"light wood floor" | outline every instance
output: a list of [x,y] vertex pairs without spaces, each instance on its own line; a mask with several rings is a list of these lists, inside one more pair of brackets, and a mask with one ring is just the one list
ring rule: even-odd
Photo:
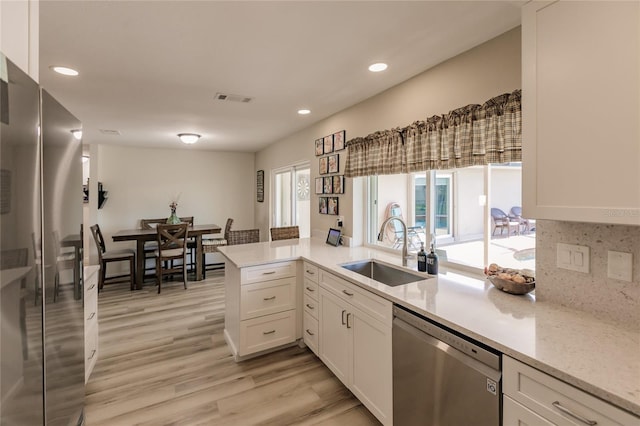
[[105,287],[99,296],[99,358],[86,388],[86,422],[88,426],[151,425],[288,425],[296,424],[343,425],[379,425],[377,421],[310,350],[293,347],[240,363],[234,362],[222,335],[224,324],[224,271],[207,273],[207,281],[189,282],[189,289],[185,291],[180,283],[163,284],[160,296],[152,284],[140,291],[130,292],[127,284],[113,284]]

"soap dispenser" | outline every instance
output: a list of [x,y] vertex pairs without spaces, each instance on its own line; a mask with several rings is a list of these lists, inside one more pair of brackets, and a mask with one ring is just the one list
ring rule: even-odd
[[436,253],[434,252],[434,248],[433,243],[430,248],[430,253],[426,255],[426,259],[427,273],[431,275],[437,275],[438,273],[438,257]]
[[427,270],[427,262],[426,258],[427,256],[425,251],[424,250],[424,243],[421,243],[420,251],[417,254],[418,271],[422,272],[426,272]]

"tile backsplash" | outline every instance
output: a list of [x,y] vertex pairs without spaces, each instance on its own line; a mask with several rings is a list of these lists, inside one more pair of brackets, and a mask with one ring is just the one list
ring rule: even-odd
[[[536,228],[536,300],[546,301],[589,312],[602,319],[616,321],[637,329],[640,325],[640,226],[596,224],[537,220]],[[577,272],[556,268],[556,250],[557,243],[575,244],[590,247],[590,273]],[[607,263],[609,250],[633,254],[633,268],[632,281],[628,282],[607,278]]]

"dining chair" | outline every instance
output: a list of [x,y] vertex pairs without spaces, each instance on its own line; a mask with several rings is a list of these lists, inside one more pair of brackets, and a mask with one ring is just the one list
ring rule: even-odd
[[[155,253],[156,259],[156,280],[158,287],[158,293],[160,293],[162,281],[165,275],[172,275],[181,271],[183,280],[184,288],[187,289],[187,236],[189,224],[185,222],[178,224],[161,224],[157,225],[157,240],[158,248]],[[182,260],[180,264],[174,264],[174,260]]]
[[[102,290],[104,284],[114,282],[122,282],[122,279],[128,276],[130,284],[130,289],[134,291],[135,285],[135,250],[129,249],[112,250],[106,251],[105,242],[98,223],[90,227],[98,251],[100,268],[99,281],[99,285],[98,289]],[[129,274],[118,275],[107,277],[106,273],[107,265],[114,262],[129,261]]]
[[57,230],[52,231],[53,236],[55,260],[54,285],[53,296],[54,304],[57,300],[60,286],[60,271],[71,269],[75,269],[75,251],[63,251],[60,242],[59,234]]
[[270,232],[272,241],[281,240],[291,239],[295,239],[299,238],[299,226],[287,226],[285,227],[274,227],[270,228]]
[[[158,224],[167,224],[167,218],[160,218],[158,219],[141,219],[140,224],[140,229],[156,229]],[[157,249],[157,241],[146,241],[144,247],[145,265],[148,259],[154,259],[154,254]],[[195,266],[195,252],[197,245],[194,238],[189,238],[188,243],[189,254],[190,260],[189,264],[193,269]],[[145,266],[144,277],[153,277],[156,269],[154,260],[154,266],[148,268]],[[181,217],[179,218],[181,222],[190,224],[188,225],[193,227],[194,221],[194,216],[190,216],[188,217]],[[154,273],[147,274],[150,270]]]
[[227,246],[254,243],[259,242],[260,238],[259,229],[246,229],[244,230],[230,230],[227,237]]
[[[224,233],[222,238],[207,238],[202,240],[202,247],[203,251],[202,258],[202,268],[203,278],[206,278],[206,272],[207,268],[206,259],[206,254],[218,252],[218,247],[227,245],[227,237],[233,223],[233,218],[228,218],[225,226]],[[208,266],[212,266],[216,269],[220,269],[224,268],[224,263],[213,263]]]
[[509,218],[514,221],[518,221],[522,229],[521,230],[522,233],[528,233],[535,229],[535,219],[522,218],[522,210],[521,206],[513,206],[510,210],[509,214]]

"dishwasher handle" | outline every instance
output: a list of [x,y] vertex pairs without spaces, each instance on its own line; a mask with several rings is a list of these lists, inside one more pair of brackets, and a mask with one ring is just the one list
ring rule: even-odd
[[[491,379],[497,383],[501,380],[501,371],[473,358],[441,340],[437,339],[423,331],[398,318],[394,318],[392,334],[396,333],[396,329],[400,329],[408,333],[414,338],[419,340],[433,347],[438,351],[445,352],[447,355],[455,358],[466,366]],[[470,341],[469,345],[474,345]]]

